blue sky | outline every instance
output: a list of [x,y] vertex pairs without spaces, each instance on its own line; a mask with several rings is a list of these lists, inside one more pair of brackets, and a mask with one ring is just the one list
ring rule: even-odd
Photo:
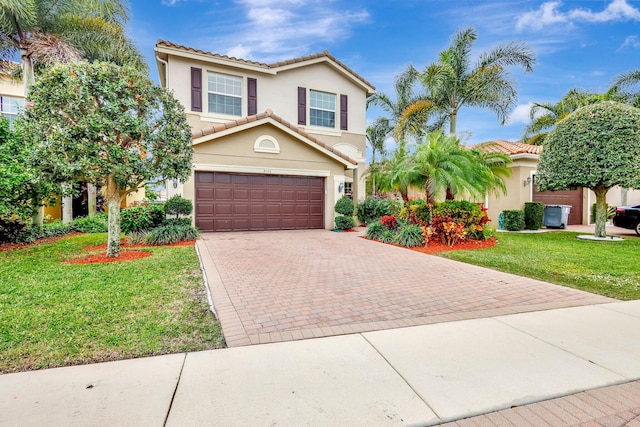
[[[127,29],[149,62],[152,77],[158,81],[153,51],[156,40],[161,39],[213,52],[264,62],[272,62],[327,50],[376,86],[378,91],[393,94],[393,78],[412,64],[419,69],[437,60],[438,53],[447,47],[454,32],[472,25],[478,31],[478,38],[474,50],[475,54],[504,42],[523,41],[531,45],[538,59],[532,74],[513,69],[512,75],[518,86],[519,104],[512,114],[508,125],[501,126],[492,113],[472,108],[461,109],[457,131],[467,145],[495,139],[519,140],[528,119],[529,103],[534,102],[556,102],[571,88],[604,92],[617,74],[640,68],[640,0],[539,1],[535,0],[490,1],[474,0],[395,0],[377,1],[355,0],[130,0],[132,20]],[[374,108],[367,113],[368,123],[383,113]]]

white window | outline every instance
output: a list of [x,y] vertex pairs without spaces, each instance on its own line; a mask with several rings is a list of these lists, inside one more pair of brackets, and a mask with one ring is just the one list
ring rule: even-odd
[[310,90],[310,124],[314,126],[320,126],[324,127],[335,128],[336,100],[336,95],[328,93]]
[[0,110],[3,115],[8,118],[10,124],[24,108],[24,99],[20,98],[5,96],[0,96]]
[[208,72],[208,112],[220,114],[242,116],[242,77],[235,76],[211,72]]

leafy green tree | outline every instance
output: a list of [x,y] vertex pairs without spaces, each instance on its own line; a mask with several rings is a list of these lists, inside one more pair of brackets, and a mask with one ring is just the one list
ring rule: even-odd
[[521,66],[526,72],[530,72],[535,62],[535,57],[532,51],[526,44],[519,42],[510,42],[480,54],[475,65],[471,63],[472,48],[477,39],[477,33],[472,27],[455,33],[450,47],[440,53],[438,62],[430,65],[418,77],[426,89],[426,95],[419,104],[403,110],[405,117],[400,117],[399,122],[413,123],[414,128],[419,127],[416,123],[435,114],[449,122],[449,133],[455,136],[457,128],[457,118],[460,109],[465,106],[489,109],[495,113],[501,124],[506,123],[509,114],[518,102],[515,84],[508,70],[509,66]]
[[539,191],[554,190],[563,190],[582,187],[590,188],[596,194],[596,219],[595,236],[605,238],[606,232],[605,226],[607,214],[606,196],[609,189],[618,185],[625,188],[640,188],[640,169],[637,164],[640,157],[640,109],[621,103],[609,101],[583,107],[561,120],[545,139],[536,176],[536,181]]
[[30,149],[29,145],[25,144],[10,128],[8,120],[3,115],[0,119],[0,218],[8,219],[15,218],[25,220],[31,217],[39,207],[39,202],[50,195],[54,190],[54,185],[41,180],[39,174],[26,161]]
[[120,202],[125,195],[155,180],[173,179],[185,179],[190,175],[192,155],[191,133],[183,107],[170,93],[156,86],[142,73],[131,67],[120,67],[115,64],[78,62],[54,67],[44,73],[32,87],[30,98],[33,104],[15,123],[21,134],[33,144],[31,161],[43,177],[53,182],[83,181],[100,186],[109,211],[109,234],[107,256],[114,257],[119,256],[120,242]]
[[0,56],[4,59],[13,59],[17,53],[20,57],[26,96],[30,87],[34,80],[34,70],[37,65],[50,65],[55,63],[75,61],[79,59],[111,61],[121,65],[128,64],[144,69],[144,62],[134,45],[126,36],[124,28],[128,19],[128,9],[124,0],[1,0],[0,5]]
[[406,149],[406,145],[401,143],[396,149],[390,158],[376,165],[372,172],[378,179],[378,188],[384,192],[397,192],[401,197],[404,203],[407,204],[409,200],[408,193],[409,189],[416,181],[418,177],[409,157]]

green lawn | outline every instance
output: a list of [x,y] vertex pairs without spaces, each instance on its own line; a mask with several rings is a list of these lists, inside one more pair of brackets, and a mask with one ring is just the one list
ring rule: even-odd
[[622,300],[640,299],[640,238],[631,237],[622,242],[604,242],[580,240],[576,238],[579,233],[565,232],[549,232],[545,233],[497,233],[498,244],[493,248],[474,251],[457,251],[442,253],[441,256],[510,273],[542,280]]
[[225,345],[220,326],[208,309],[207,301],[197,256],[193,247],[158,247],[148,248],[154,255],[143,259],[105,264],[79,265],[63,265],[62,261],[79,256],[85,246],[106,243],[106,234],[87,234],[62,239],[54,243],[38,245],[19,250],[0,252],[0,373],[44,368],[179,352],[218,348]]

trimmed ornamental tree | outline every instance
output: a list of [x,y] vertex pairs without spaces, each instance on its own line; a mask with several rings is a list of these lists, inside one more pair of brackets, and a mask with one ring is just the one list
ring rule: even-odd
[[31,87],[29,100],[32,104],[27,110],[24,117],[15,122],[22,136],[30,139],[33,146],[31,162],[47,180],[58,183],[80,181],[102,186],[102,194],[108,206],[109,226],[107,257],[118,257],[120,252],[120,202],[127,194],[143,187],[145,183],[167,179],[185,179],[190,175],[192,158],[191,132],[183,107],[170,93],[154,85],[148,77],[136,69],[127,66],[123,67],[108,63],[94,63],[79,62],[52,67]]
[[606,197],[608,190],[615,186],[626,188],[640,188],[640,109],[625,104],[614,102],[603,102],[578,109],[557,124],[556,128],[545,138],[536,177],[538,191],[561,190],[583,187],[591,189],[596,194],[596,218],[595,237],[606,237],[605,225],[607,218],[607,208]]
[[0,115],[0,220],[20,218],[24,222],[38,211],[41,201],[51,195],[55,189],[54,185],[42,180],[37,171],[26,162],[31,147],[24,143],[11,129],[6,117]]

